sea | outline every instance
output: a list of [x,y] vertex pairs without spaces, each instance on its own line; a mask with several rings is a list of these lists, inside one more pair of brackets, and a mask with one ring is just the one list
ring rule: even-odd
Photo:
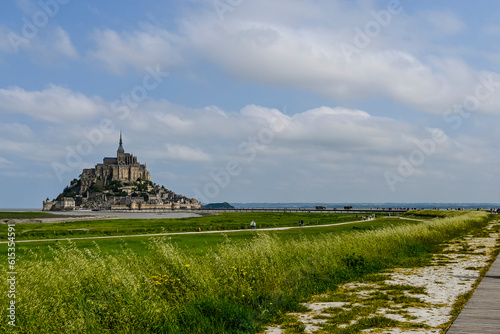
[[459,209],[472,210],[488,210],[492,208],[500,208],[500,203],[351,203],[348,202],[344,203],[229,203],[237,208],[303,208],[305,209],[314,208],[318,206],[322,206],[329,209],[334,208],[340,209],[346,207],[351,207],[355,209],[365,209],[388,208],[426,209],[455,210]]
[[[356,203],[352,202],[338,203],[309,203],[305,202],[289,203],[284,202],[268,203],[230,203],[228,203],[237,208],[284,208],[297,209],[301,208],[306,209],[314,208],[320,206],[330,209],[334,208],[341,209],[345,207],[351,207],[355,209],[398,208],[419,209],[426,209],[455,210],[459,209],[472,210],[488,210],[492,208],[500,208],[500,203]],[[0,208],[0,212],[42,212],[41,208]]]

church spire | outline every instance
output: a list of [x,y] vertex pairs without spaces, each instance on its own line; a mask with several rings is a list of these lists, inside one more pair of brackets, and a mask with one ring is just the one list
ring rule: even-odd
[[122,144],[122,132],[120,129],[120,138],[119,143],[118,152],[124,152],[124,150]]

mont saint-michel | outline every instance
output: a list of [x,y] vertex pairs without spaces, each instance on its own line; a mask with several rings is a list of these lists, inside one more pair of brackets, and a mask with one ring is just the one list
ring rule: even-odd
[[176,193],[152,182],[151,177],[146,165],[139,162],[136,156],[130,153],[126,153],[123,147],[122,133],[120,137],[116,157],[105,157],[102,163],[96,164],[94,168],[83,169],[79,179],[73,179],[70,183],[56,199],[43,201],[43,211],[73,210],[78,209],[109,210],[175,210],[182,209],[186,210],[201,209],[200,201]]

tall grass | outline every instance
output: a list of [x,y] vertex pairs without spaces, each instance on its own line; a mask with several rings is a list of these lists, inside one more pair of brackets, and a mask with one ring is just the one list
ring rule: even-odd
[[[396,265],[415,263],[410,259],[420,259],[449,239],[483,226],[489,220],[485,212],[470,212],[459,216],[435,220],[429,223],[391,227],[374,231],[352,232],[339,235],[323,235],[295,240],[283,241],[264,233],[259,233],[250,242],[234,245],[228,240],[217,252],[198,257],[186,255],[163,239],[152,239],[149,244],[150,256],[137,256],[125,247],[119,256],[101,254],[100,249],[80,251],[72,243],[62,243],[52,250],[54,259],[48,262],[42,258],[20,264],[17,275],[16,298],[17,333],[254,333],[268,323],[279,318],[287,312],[299,308],[299,302],[314,294],[333,289],[338,284],[368,273]],[[0,288],[2,305],[8,305],[5,283]],[[1,321],[0,330],[9,331],[6,321]],[[6,307],[1,307],[1,318],[6,320]]]

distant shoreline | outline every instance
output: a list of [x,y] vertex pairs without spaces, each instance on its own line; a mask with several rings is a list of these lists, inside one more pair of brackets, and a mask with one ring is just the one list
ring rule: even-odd
[[[237,202],[235,203],[229,203],[237,209],[241,209],[246,208],[251,209],[255,208],[264,209],[313,209],[317,206],[323,206],[330,209],[335,208],[340,209],[345,207],[343,206],[351,206],[357,209],[395,208],[437,209],[445,210],[448,209],[465,209],[470,210],[479,209],[488,210],[491,208],[500,208],[500,203],[474,203],[470,202],[462,203],[392,203],[351,203],[347,202],[343,203],[304,203],[300,202],[280,203],[279,202],[273,203],[249,203]],[[42,208],[0,208],[0,212],[42,212]],[[72,214],[77,212],[96,213],[91,211],[81,211],[77,210],[75,211],[66,212],[66,214],[70,213]],[[114,212],[112,211],[102,211],[105,212]]]

